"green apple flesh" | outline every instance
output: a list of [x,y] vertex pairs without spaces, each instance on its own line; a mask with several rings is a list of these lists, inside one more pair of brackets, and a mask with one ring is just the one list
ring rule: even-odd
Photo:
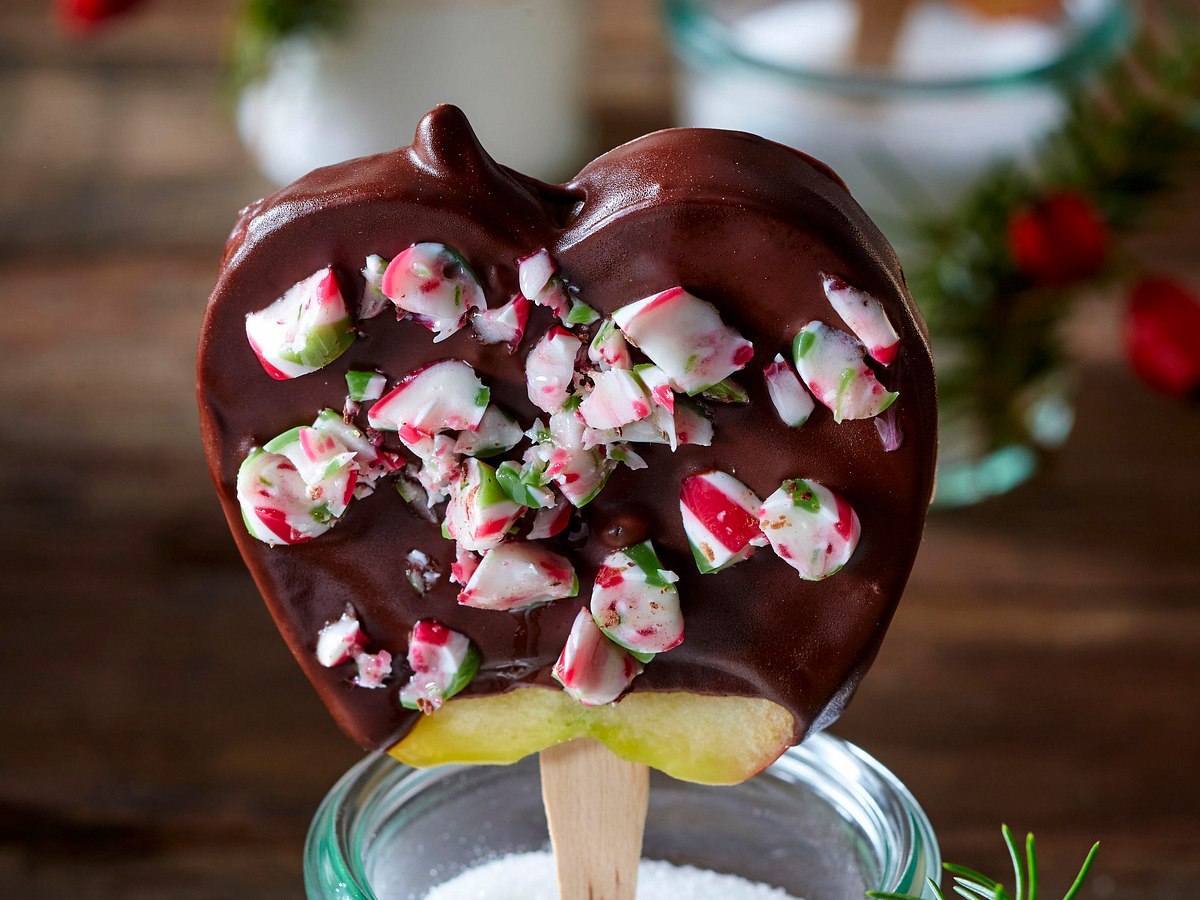
[[765,699],[702,695],[685,692],[629,694],[616,705],[586,708],[561,691],[527,686],[505,694],[454,699],[432,715],[425,716],[409,734],[388,752],[398,760],[418,768],[451,763],[508,764],[553,745],[581,737],[597,738],[623,759],[648,765],[681,780],[715,785],[740,783],[770,765],[793,743],[793,717],[787,710]]

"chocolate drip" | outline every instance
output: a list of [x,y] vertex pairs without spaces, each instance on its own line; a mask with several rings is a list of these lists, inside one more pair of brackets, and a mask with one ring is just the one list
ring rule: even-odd
[[[890,247],[830,170],[799,153],[746,134],[694,129],[664,130],[599,157],[566,187],[541,184],[498,165],[483,151],[460,110],[440,106],[421,122],[413,147],[320,169],[245,211],[233,233],[199,340],[198,389],[205,452],[233,534],[286,641],[340,725],[364,747],[387,747],[408,732],[419,714],[400,707],[396,691],[352,687],[347,671],[321,668],[313,653],[318,630],[352,603],[373,645],[403,660],[409,629],[418,618],[433,618],[469,636],[483,651],[483,667],[467,694],[495,693],[523,683],[545,684],[601,560],[614,547],[651,537],[665,565],[677,572],[686,626],[685,643],[651,662],[632,689],[767,697],[794,713],[796,739],[836,718],[876,653],[918,549],[933,478],[936,418],[933,368],[924,328]],[[492,398],[529,423],[538,412],[526,398],[523,356],[552,322],[548,311],[536,308],[518,353],[476,341],[468,327],[436,346],[425,327],[384,314],[360,324],[361,335],[347,353],[324,369],[291,381],[274,381],[263,371],[244,337],[245,314],[264,308],[295,282],[332,263],[348,300],[360,296],[362,261],[373,252],[387,258],[420,241],[444,242],[474,266],[492,308],[517,292],[517,258],[548,248],[586,302],[604,313],[677,284],[718,306],[725,321],[753,342],[756,356],[738,377],[751,396],[749,406],[711,405],[716,431],[712,447],[637,446],[650,468],[636,472],[620,466],[601,495],[582,511],[586,536],[561,542],[578,569],[582,596],[522,613],[498,613],[457,606],[457,587],[443,579],[422,597],[405,580],[405,556],[417,547],[448,573],[455,553],[436,525],[413,514],[386,481],[372,497],[355,501],[336,528],[306,545],[271,548],[247,535],[234,496],[237,468],[251,447],[344,402],[346,369],[378,367],[394,381],[422,363],[445,357],[466,359],[492,389]],[[825,582],[806,582],[767,548],[726,572],[701,576],[692,562],[677,506],[681,479],[711,467],[728,471],[764,498],[787,477],[815,478],[847,498],[860,515],[863,537],[849,565]],[[835,273],[879,298],[902,338],[899,356],[879,377],[901,395],[894,408],[905,439],[899,450],[885,452],[871,420],[836,423],[821,406],[802,429],[788,429],[775,415],[760,372],[806,322],[817,319],[845,328],[822,294],[821,272]]]

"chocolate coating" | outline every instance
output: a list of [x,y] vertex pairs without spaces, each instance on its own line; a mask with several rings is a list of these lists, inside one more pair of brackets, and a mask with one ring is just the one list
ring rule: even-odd
[[[836,718],[874,657],[916,557],[932,486],[936,443],[935,383],[927,336],[889,245],[833,173],[804,155],[748,134],[698,129],[667,130],[641,138],[599,157],[564,187],[542,184],[497,165],[482,150],[460,110],[441,106],[422,120],[412,147],[320,169],[244,211],[230,239],[202,329],[198,366],[198,394],[206,456],[234,537],[287,643],[342,728],[364,747],[388,747],[411,730],[419,714],[400,707],[397,689],[369,690],[352,686],[346,668],[324,669],[313,655],[318,630],[352,603],[374,649],[392,652],[402,684],[408,631],[418,618],[434,618],[470,637],[483,651],[483,666],[466,694],[496,693],[522,683],[553,685],[549,674],[603,557],[614,547],[651,537],[665,565],[677,572],[687,635],[682,645],[650,662],[633,691],[683,691],[768,698],[793,712],[796,740]],[[490,307],[505,303],[517,290],[516,260],[546,246],[587,303],[604,313],[677,284],[716,305],[725,321],[754,343],[755,357],[737,378],[750,392],[749,406],[711,405],[716,433],[711,447],[635,445],[648,469],[619,467],[600,496],[582,511],[587,538],[561,546],[576,564],[582,595],[518,614],[459,607],[456,587],[444,578],[424,597],[410,587],[403,572],[406,553],[419,547],[448,574],[455,550],[435,525],[413,514],[386,480],[374,495],[354,502],[337,527],[307,544],[272,548],[249,536],[242,523],[235,493],[237,468],[251,448],[344,402],[346,369],[379,367],[393,382],[422,363],[445,357],[465,358],[492,389],[492,398],[529,423],[538,411],[527,400],[523,357],[552,322],[548,310],[535,309],[519,351],[477,342],[468,327],[436,346],[425,327],[384,314],[360,324],[361,336],[342,357],[318,372],[288,381],[272,381],[247,345],[244,319],[320,268],[333,264],[348,302],[361,295],[363,259],[373,253],[388,258],[422,240],[447,244],[464,255],[480,278]],[[861,518],[862,541],[844,570],[821,582],[805,582],[767,547],[725,572],[700,576],[692,560],[677,505],[681,480],[711,467],[731,472],[764,499],[788,477],[814,478],[847,498]],[[760,372],[814,318],[848,331],[822,293],[821,272],[836,273],[879,298],[902,339],[898,357],[879,379],[901,395],[894,408],[905,438],[899,450],[885,453],[872,420],[836,423],[821,405],[801,429],[786,428],[772,407]]]

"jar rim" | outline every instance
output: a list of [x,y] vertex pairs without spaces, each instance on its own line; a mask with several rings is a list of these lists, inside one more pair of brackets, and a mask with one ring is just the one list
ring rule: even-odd
[[901,76],[876,70],[844,71],[786,65],[747,53],[736,44],[730,25],[713,12],[711,0],[663,0],[666,19],[677,57],[687,64],[700,67],[734,64],[798,86],[854,95],[938,94],[1013,88],[1039,83],[1069,81],[1094,70],[1114,58],[1133,32],[1133,19],[1123,0],[1097,0],[1087,15],[1070,11],[1079,4],[1068,5],[1066,15],[1076,17],[1078,25],[1057,56],[1048,62],[1016,67],[1005,71],[965,75],[922,77]]
[[[820,733],[791,748],[754,780],[765,777],[811,791],[868,840],[876,854],[881,890],[911,892],[924,896],[927,877],[937,880],[940,869],[940,852],[930,820],[908,789],[874,757],[847,741]],[[462,773],[495,767],[452,765],[416,770],[381,752],[375,752],[348,770],[325,796],[310,825],[304,848],[304,877],[307,896],[313,900],[377,900],[368,882],[366,857],[370,842],[382,828],[382,820],[404,805]]]

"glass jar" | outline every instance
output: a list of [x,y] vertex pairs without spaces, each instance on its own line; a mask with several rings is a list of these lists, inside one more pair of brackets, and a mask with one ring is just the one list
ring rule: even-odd
[[1067,438],[1073,419],[1073,379],[1062,349],[1058,321],[1041,309],[946,308],[920,291],[923,276],[943,283],[958,276],[952,259],[933,264],[919,224],[949,209],[994,163],[1022,163],[1063,121],[1067,109],[1062,89],[1100,71],[1126,45],[1131,31],[1130,13],[1122,0],[1063,0],[1061,15],[1034,19],[984,19],[951,2],[919,2],[912,11],[889,68],[857,66],[849,59],[861,0],[664,0],[673,43],[681,65],[678,100],[680,124],[750,131],[802,150],[831,165],[896,248],[930,327],[938,375],[942,441],[935,506],[962,506],[1010,490],[1033,476],[1044,457]]
[[[699,786],[653,772],[643,856],[731,874],[780,887],[805,900],[847,900],[871,889],[902,891],[925,897],[926,877],[939,878],[939,848],[927,817],[906,788],[886,769],[859,748],[829,735],[818,735],[792,749],[760,775],[732,788]],[[305,883],[309,900],[421,900],[429,890],[464,871],[500,855],[547,849],[548,839],[535,756],[510,766],[449,766],[425,770],[412,769],[383,754],[373,754],[351,769],[329,792],[312,822],[305,849]]]

